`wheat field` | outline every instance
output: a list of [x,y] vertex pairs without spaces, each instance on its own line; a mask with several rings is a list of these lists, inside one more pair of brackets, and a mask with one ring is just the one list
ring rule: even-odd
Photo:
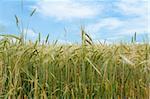
[[65,44],[58,44],[57,42],[51,43],[48,42],[49,36],[47,37],[45,41],[41,42],[39,37],[36,42],[27,41],[23,41],[21,38],[14,35],[1,35],[2,37],[0,41],[0,98],[3,99],[149,99],[150,91],[150,45],[147,43],[137,44],[133,41],[132,43],[108,44],[102,44],[93,43],[92,40],[87,33],[83,30],[81,30],[82,36],[82,44],[73,44],[69,45]]

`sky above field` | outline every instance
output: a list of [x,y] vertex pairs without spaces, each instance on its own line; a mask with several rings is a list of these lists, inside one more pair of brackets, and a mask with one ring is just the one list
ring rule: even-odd
[[[150,19],[149,21],[150,15],[150,0],[0,0],[0,34],[14,34],[19,35],[18,29],[16,25],[16,21],[14,16],[17,15],[19,19],[19,23],[21,27],[23,26],[23,30],[27,32],[27,38],[33,40],[37,38],[40,32],[43,40],[49,33],[50,37],[50,41],[58,40],[63,43],[68,42],[66,43],[73,42],[80,42],[81,35],[80,31],[81,25],[85,29],[88,34],[92,37],[94,41],[100,41],[102,42],[106,40],[107,42],[130,41],[135,32],[137,33],[139,43],[148,37],[150,38]],[[36,11],[32,17],[30,17],[30,13],[36,8]]]

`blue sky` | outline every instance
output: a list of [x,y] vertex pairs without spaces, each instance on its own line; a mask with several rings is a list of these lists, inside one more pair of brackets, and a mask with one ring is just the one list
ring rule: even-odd
[[[149,0],[23,0],[23,7],[22,5],[21,0],[0,0],[0,34],[14,34],[19,35],[18,29],[17,29],[14,15],[17,15],[23,24],[24,32],[28,29],[27,34],[28,39],[34,40],[38,37],[38,33],[41,33],[43,40],[47,34],[50,34],[50,41],[58,40],[61,42],[80,42],[80,27],[83,26],[87,32],[93,39],[95,41],[102,41],[107,40],[105,41],[109,42],[130,41],[133,34],[137,32],[139,42],[143,40],[145,37],[150,36],[150,25],[149,27],[150,7],[149,9],[150,4]],[[37,12],[31,18],[29,15],[35,7]],[[30,26],[27,28],[28,21]]]

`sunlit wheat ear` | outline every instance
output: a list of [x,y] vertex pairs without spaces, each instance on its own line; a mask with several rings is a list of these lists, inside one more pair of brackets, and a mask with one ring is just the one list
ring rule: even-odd
[[49,34],[48,34],[45,40],[45,43],[48,43],[49,38]]
[[93,40],[92,39],[86,32],[82,26],[81,28],[81,35],[82,41],[82,45],[87,46],[88,45],[92,45],[93,44]]
[[38,37],[38,41],[41,42],[41,33],[39,33]]
[[34,10],[30,13],[31,18],[33,16],[36,11],[36,9],[32,9]]
[[19,17],[18,19],[17,15],[15,15],[16,23],[17,26],[19,26]]

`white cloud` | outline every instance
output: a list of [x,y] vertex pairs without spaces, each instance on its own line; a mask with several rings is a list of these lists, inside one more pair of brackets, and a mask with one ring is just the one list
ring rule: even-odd
[[[110,18],[105,18],[100,20],[96,23],[90,24],[88,27],[87,25],[87,29],[91,34],[94,39],[95,37],[96,39],[97,35],[101,35],[104,36],[106,35],[102,33],[107,33],[107,34],[109,33],[111,35],[116,35],[114,36],[119,35],[117,36],[123,35],[121,36],[125,35],[123,36],[129,35],[133,35],[136,31],[138,34],[149,33],[148,30],[148,26],[149,28],[148,24],[147,19],[142,18],[138,18],[130,19],[121,20],[117,18],[108,17]],[[103,31],[104,30],[106,31]]]
[[113,17],[107,17],[109,18],[104,18],[93,24],[89,24],[91,25],[87,26],[87,30],[88,28],[90,32],[94,32],[95,33],[105,28],[109,29],[110,30],[116,29],[117,28],[123,24],[123,22],[117,18]]
[[52,2],[47,0],[45,1],[39,1],[35,7],[36,7],[38,12],[44,15],[44,16],[53,17],[59,20],[65,20],[77,18],[82,19],[86,18],[90,18],[94,16],[95,16],[101,12],[101,9],[98,9],[98,6],[94,5],[87,4],[86,2],[82,3],[66,0],[63,0],[63,2],[61,1],[57,2],[59,1],[54,1]]
[[[109,16],[106,18],[102,18],[96,22],[88,25],[87,28],[92,34],[93,37],[97,37],[97,35],[101,35],[103,36],[106,35],[101,33],[110,33],[110,35],[115,35],[122,36],[133,35],[136,31],[139,34],[145,33],[149,33],[150,35],[150,27],[149,25],[150,21],[148,17],[150,14],[150,8],[148,11],[148,1],[136,0],[122,0],[120,1],[114,3],[115,8],[114,6],[113,10],[118,12],[122,14],[123,17],[113,17]],[[113,39],[115,38],[113,37],[112,37]],[[104,30],[106,31],[103,31]]]
[[33,31],[35,30],[29,29],[24,29],[24,33],[26,33],[27,37],[27,38],[32,39],[36,39],[38,36],[38,34]]
[[147,1],[149,0],[122,0],[116,4],[117,8],[116,10],[120,11],[120,13],[121,13],[125,16],[129,17],[128,19],[124,19],[123,22],[124,23],[122,27],[120,28],[118,32],[123,33],[121,34],[135,33],[133,32],[144,33],[150,33],[148,29],[149,27],[149,21],[150,21],[148,17],[150,14],[150,9],[148,9],[148,5],[150,2]]
[[71,44],[73,43],[67,40],[59,39],[58,42],[58,44]]
[[145,17],[148,15],[148,3],[150,3],[146,0],[121,0],[120,2],[116,2],[116,5],[115,6],[117,7],[116,11],[117,10],[124,15],[129,15],[134,16],[132,15],[136,16]]

